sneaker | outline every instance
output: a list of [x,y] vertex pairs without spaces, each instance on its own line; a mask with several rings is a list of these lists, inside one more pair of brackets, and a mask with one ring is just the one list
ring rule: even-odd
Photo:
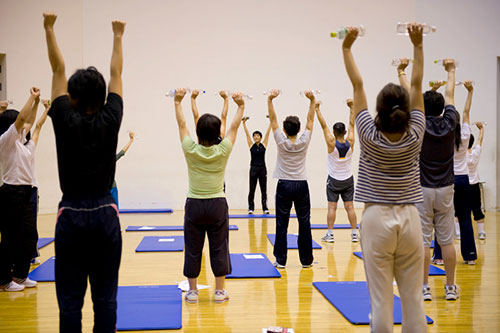
[[21,291],[25,289],[25,286],[23,285],[17,284],[16,282],[12,281],[6,285],[0,286],[0,292],[14,292]]
[[333,234],[329,234],[327,233],[326,235],[321,238],[322,242],[334,243],[335,239],[334,241],[334,236]]
[[313,266],[312,262],[311,264],[305,265],[303,263],[302,268],[311,268]]
[[355,233],[351,235],[351,238],[352,242],[359,242],[359,237],[357,233]]
[[461,239],[459,231],[457,234],[456,232],[456,240],[460,240]]
[[478,234],[478,238],[481,240],[485,240],[486,238],[486,234],[483,232],[479,232]]
[[186,292],[185,298],[186,302],[190,303],[194,303],[198,302],[198,290],[190,290]]
[[229,300],[228,292],[227,291],[223,289],[224,290],[215,290],[214,297],[214,301],[217,303],[222,303],[227,301],[228,300]]
[[39,259],[37,258],[33,258],[30,263],[32,265],[39,265],[41,263]]
[[459,298],[459,294],[458,289],[456,285],[452,285],[452,286],[445,285],[445,296],[446,300],[455,300]]
[[248,210],[248,214],[251,215],[255,214],[254,213],[254,211],[252,210]]
[[443,259],[434,259],[433,258],[432,263],[439,266],[443,266],[444,264],[444,263]]
[[32,280],[31,281],[28,277],[24,279],[13,278],[13,280],[14,282],[27,288],[32,288],[37,286],[37,282]]
[[284,265],[279,264],[276,260],[273,264],[273,266],[277,268],[282,269],[286,268],[286,266]]
[[431,290],[429,286],[423,286],[422,290],[423,294],[423,297],[424,301],[432,301],[432,295]]
[[466,260],[465,259],[464,264],[469,265],[476,265],[476,261],[474,260]]
[[270,212],[267,208],[266,210],[265,208],[264,213],[266,215],[270,214]]

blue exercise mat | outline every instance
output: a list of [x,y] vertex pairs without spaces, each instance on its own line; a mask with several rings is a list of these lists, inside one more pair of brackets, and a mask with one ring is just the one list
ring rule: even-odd
[[239,253],[237,254],[230,254],[230,257],[232,269],[232,273],[226,276],[226,278],[280,278],[281,274],[277,270],[270,261],[265,254],[261,253]]
[[[430,265],[429,268],[429,276],[442,276],[446,275],[446,272],[440,268],[432,265]],[[357,252],[353,252],[354,255],[361,259],[363,258],[362,254],[363,253],[359,251]]]
[[138,246],[135,251],[138,252],[159,252],[184,251],[184,236],[145,236],[141,242]]
[[[230,213],[229,218],[238,219],[238,218],[243,219],[262,219],[264,218],[273,219],[277,218],[275,214],[231,214]],[[296,214],[290,214],[290,218],[295,218],[297,217]]]
[[140,214],[145,213],[173,213],[173,210],[171,209],[120,209],[119,212],[121,214],[136,213]]
[[37,248],[40,249],[53,242],[54,240],[54,238],[39,238],[37,244]]
[[[287,249],[298,249],[298,235],[294,234],[287,234]],[[267,234],[267,236],[272,245],[274,246],[276,234]],[[312,248],[315,249],[320,249],[322,248],[318,243],[313,240],[312,241]]]
[[[345,282],[313,282],[313,284],[318,291],[351,323],[357,325],[369,325],[370,301],[367,283],[363,281],[347,281]],[[394,324],[401,324],[402,320],[401,301],[399,297],[394,294],[394,305],[393,312]],[[432,324],[433,320],[426,315],[427,323]]]
[[[334,228],[332,229],[351,229],[351,228],[350,224],[334,224]],[[328,228],[327,224],[311,224],[311,229],[328,229]],[[359,228],[359,223],[357,226],[358,230]]]
[[31,280],[39,282],[54,282],[55,280],[55,257],[53,256],[33,270],[28,274],[28,276]]
[[139,330],[155,330],[178,329],[182,328],[182,292],[177,285],[163,285],[161,286],[122,286],[118,287],[117,296],[117,322],[116,327],[118,331]]
[[[174,226],[128,226],[125,231],[183,231],[184,227],[181,225],[178,225]],[[238,226],[234,225],[229,225],[229,230],[239,230]]]

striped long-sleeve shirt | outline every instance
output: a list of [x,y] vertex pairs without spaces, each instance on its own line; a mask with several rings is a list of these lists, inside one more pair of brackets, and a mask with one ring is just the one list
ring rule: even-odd
[[420,180],[419,158],[425,130],[425,116],[421,111],[415,110],[411,111],[410,116],[409,129],[399,141],[393,142],[387,139],[375,126],[374,121],[368,111],[364,110],[356,116],[356,127],[358,132],[361,150],[358,177],[354,200],[367,203],[400,204],[413,204],[423,201]]

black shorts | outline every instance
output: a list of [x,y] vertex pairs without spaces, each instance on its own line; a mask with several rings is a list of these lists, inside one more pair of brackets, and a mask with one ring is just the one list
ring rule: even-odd
[[339,198],[339,194],[341,196],[343,201],[346,202],[353,201],[354,191],[354,181],[353,176],[347,179],[339,181],[335,179],[328,175],[327,181],[327,185],[326,189],[327,197],[328,202],[338,202]]

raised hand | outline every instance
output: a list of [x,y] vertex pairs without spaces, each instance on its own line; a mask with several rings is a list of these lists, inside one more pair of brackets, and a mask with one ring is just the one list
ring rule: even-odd
[[480,128],[480,130],[483,129],[484,125],[483,126],[483,122],[477,122],[475,123],[479,130]]
[[234,101],[238,106],[242,106],[244,105],[244,101],[243,96],[241,92],[237,92],[232,95],[232,97]]
[[43,105],[46,108],[44,109],[48,109],[50,106],[50,100],[46,99],[42,99],[41,101]]
[[176,89],[175,92],[174,101],[177,102],[181,102],[184,97],[186,93],[186,90],[183,88],[178,88],[180,89]]
[[249,117],[243,117],[242,120],[244,124],[249,120]]
[[355,40],[357,39],[359,32],[358,28],[356,27],[349,26],[347,29],[348,31],[344,39],[342,46],[344,48],[346,48],[350,49]]
[[55,23],[57,16],[55,13],[51,12],[44,12],[43,14],[44,20],[43,24],[45,29],[52,29]]
[[220,96],[225,99],[228,98],[228,95],[226,91],[225,90],[221,90],[219,93]]
[[112,22],[112,27],[114,35],[118,37],[122,37],[123,36],[126,23],[123,21],[115,20],[113,21]]
[[40,89],[39,89],[36,87],[32,87],[30,90],[30,92],[31,96],[35,99],[39,99],[40,95]]
[[1,112],[5,111],[8,107],[8,101],[6,100],[1,100],[0,103],[0,112]]
[[314,94],[311,90],[307,90],[306,92],[305,90],[305,95],[308,99],[312,101],[316,99],[315,98]]
[[474,88],[473,87],[472,81],[471,80],[468,80],[464,81],[464,86],[467,90],[468,92],[472,92]]
[[411,41],[414,46],[422,46],[423,40],[423,27],[421,24],[417,23],[409,23],[408,26],[408,31]]
[[280,94],[280,90],[276,89],[272,89],[269,94],[268,98],[271,100],[275,98]]
[[350,98],[346,100],[346,103],[349,108],[352,108],[353,104],[353,99],[350,99]]
[[403,71],[404,71],[409,64],[409,60],[410,61],[408,58],[401,58],[399,59],[400,63],[397,68],[398,72]]
[[129,131],[128,134],[129,134],[129,138],[130,140],[134,140],[135,136],[135,133],[133,131]]
[[191,94],[191,98],[194,99],[196,99],[197,98],[199,94],[199,90],[193,90]]
[[450,72],[448,71],[455,70],[456,66],[455,61],[454,59],[445,58],[447,59],[443,59],[443,65],[445,69],[445,71]]

